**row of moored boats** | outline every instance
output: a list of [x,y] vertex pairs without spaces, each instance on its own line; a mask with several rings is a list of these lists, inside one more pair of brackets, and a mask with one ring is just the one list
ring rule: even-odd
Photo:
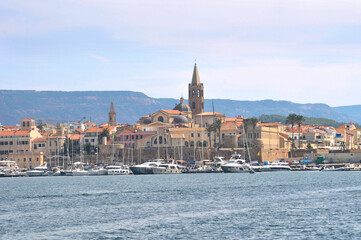
[[292,168],[286,161],[271,162],[264,165],[260,165],[256,162],[252,163],[248,162],[239,154],[235,154],[227,161],[222,157],[215,157],[213,161],[209,160],[186,162],[182,160],[177,161],[172,159],[168,160],[159,159],[132,166],[122,165],[98,166],[89,166],[82,162],[77,162],[73,164],[67,169],[65,170],[60,167],[49,169],[46,164],[27,171],[21,171],[14,161],[0,161],[0,177],[14,177],[27,176],[31,177],[36,176],[84,176],[107,175],[125,175],[132,174],[136,175],[145,174],[169,174],[192,173],[215,173],[219,172],[230,173],[249,173],[262,172],[285,171],[300,171],[304,170],[323,171],[343,171],[355,169],[354,167],[350,166],[341,167],[337,168],[333,167],[324,167],[304,165],[299,165]]

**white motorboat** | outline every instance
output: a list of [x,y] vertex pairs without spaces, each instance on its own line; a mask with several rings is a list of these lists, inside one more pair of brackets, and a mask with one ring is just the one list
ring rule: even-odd
[[290,171],[291,169],[291,168],[287,162],[283,162],[275,161],[277,162],[272,162],[267,165],[263,166],[263,171]]
[[159,166],[162,162],[162,160],[157,160],[155,161],[147,162],[137,165],[129,167],[133,174],[137,175],[142,174],[153,174],[152,168]]
[[44,165],[42,165],[38,166],[31,170],[26,172],[26,175],[30,177],[41,176],[48,176],[48,170],[46,162]]
[[1,162],[0,160],[0,177],[17,177],[26,176],[26,173],[24,172],[20,172],[19,168],[16,163],[15,161],[6,160],[2,160]]
[[322,167],[320,171],[344,171],[344,168],[342,167],[336,168],[333,166],[329,166],[331,167]]
[[116,165],[110,165],[112,166],[107,166],[106,168],[108,176],[109,175],[128,175],[130,172],[128,168],[129,167]]
[[152,168],[151,167],[153,174],[178,174],[183,172],[184,166],[177,164],[176,165],[173,161],[172,163],[167,163],[159,164],[159,166],[156,166]]
[[249,173],[251,170],[250,164],[246,163],[246,160],[242,158],[241,154],[234,154],[230,159],[227,164],[220,165],[224,173]]
[[72,171],[72,176],[87,176],[89,175],[89,171],[88,171],[84,169],[78,168]]

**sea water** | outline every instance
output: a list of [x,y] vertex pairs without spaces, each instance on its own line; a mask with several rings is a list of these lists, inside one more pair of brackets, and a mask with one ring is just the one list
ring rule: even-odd
[[361,238],[361,172],[296,172],[213,174],[199,174],[115,176],[57,177],[7,178],[0,179],[0,238],[5,239],[352,239]]

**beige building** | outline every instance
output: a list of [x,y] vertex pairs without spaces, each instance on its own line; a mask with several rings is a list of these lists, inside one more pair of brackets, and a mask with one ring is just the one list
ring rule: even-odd
[[[27,118],[22,120],[20,130],[5,130],[0,132],[0,159],[3,160],[7,159],[10,160],[15,160],[20,167],[28,167],[26,166],[34,167],[38,165],[37,164],[43,160],[40,153],[35,153],[32,148],[32,146],[34,139],[42,137],[40,133],[36,127],[33,119]],[[38,159],[38,161],[35,160]]]

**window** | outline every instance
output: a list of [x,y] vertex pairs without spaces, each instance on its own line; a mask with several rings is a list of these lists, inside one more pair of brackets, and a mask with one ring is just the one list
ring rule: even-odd
[[194,135],[195,134],[191,133],[191,137],[194,137]]
[[195,90],[192,90],[192,97],[195,97]]
[[197,93],[197,97],[200,97],[200,90],[198,90]]
[[136,139],[140,138],[138,137],[140,136],[136,135]]
[[132,141],[134,139],[134,135],[132,135]]
[[164,118],[161,116],[159,116],[158,119],[159,122],[164,122]]
[[200,137],[200,133],[197,134],[198,138]]
[[128,134],[126,137],[127,141],[129,138]]
[[27,122],[27,126],[29,127],[29,122]]
[[144,138],[143,137],[143,135],[140,135],[140,139]]
[[224,139],[225,135],[226,134],[222,133],[222,139]]
[[189,144],[188,141],[185,141],[185,145],[187,148]]
[[95,139],[91,139],[91,142],[95,142]]
[[193,147],[194,145],[194,141],[191,141],[190,146]]
[[192,109],[195,109],[196,107],[196,106],[195,102],[192,102]]

